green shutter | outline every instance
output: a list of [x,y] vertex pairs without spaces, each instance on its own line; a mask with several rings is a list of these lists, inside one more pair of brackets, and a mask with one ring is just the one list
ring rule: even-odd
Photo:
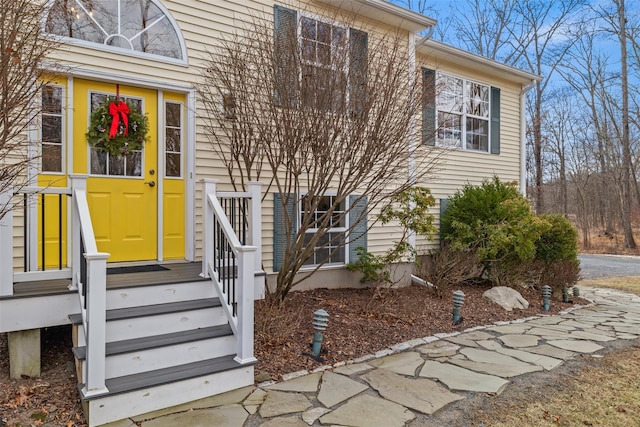
[[425,145],[435,146],[436,105],[436,75],[435,70],[424,68],[422,70],[423,96],[422,121],[422,140]]
[[490,112],[491,120],[490,124],[491,128],[491,139],[490,143],[491,147],[491,154],[500,154],[500,89],[495,87],[491,87],[491,110]]
[[276,272],[280,270],[286,248],[285,243],[285,239],[287,238],[286,227],[285,202],[286,204],[286,211],[291,219],[292,223],[291,237],[292,239],[297,227],[297,218],[295,210],[295,206],[296,198],[294,194],[285,195],[285,200],[280,193],[274,193],[274,240],[273,271]]
[[352,110],[357,113],[362,112],[367,100],[368,64],[368,33],[350,27],[350,57],[349,80],[349,86],[351,105]]
[[294,107],[295,103],[297,88],[297,63],[296,59],[297,47],[297,11],[274,4],[274,58],[275,62],[274,67],[274,103],[278,106],[285,106]]
[[367,232],[368,228],[367,215],[367,196],[350,195],[349,198],[349,204],[351,208],[349,212],[349,225],[351,229],[351,235],[349,239],[349,258],[347,261],[351,263],[356,262],[358,258],[356,250],[357,247],[363,247],[367,250]]

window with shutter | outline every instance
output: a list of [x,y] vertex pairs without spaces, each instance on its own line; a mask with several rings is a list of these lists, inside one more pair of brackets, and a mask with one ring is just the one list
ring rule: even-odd
[[423,140],[426,144],[455,149],[496,153],[500,154],[500,89],[480,83],[427,69],[423,69],[423,83],[425,94],[423,104]]
[[[305,261],[305,265],[312,266],[323,263],[335,265],[341,265],[358,260],[356,248],[361,247],[367,248],[367,233],[368,229],[367,214],[367,196],[351,195],[346,200],[334,206],[333,216],[329,221],[329,228],[324,230],[325,234],[314,246],[311,257]],[[305,210],[304,195],[298,200],[293,194],[285,195],[274,193],[274,249],[273,270],[277,272],[281,267],[285,250],[287,221],[285,215],[289,215],[293,223],[292,236],[296,232],[298,215],[303,219],[318,220],[332,205],[336,204],[335,196],[331,195],[319,196],[319,202],[313,210]],[[309,242],[319,228],[309,228],[305,234],[305,245]],[[350,206],[349,212],[345,216],[346,206]]]
[[368,36],[366,32],[346,27],[314,17],[301,14],[294,10],[277,5],[274,8],[274,43],[276,67],[275,86],[275,104],[281,106],[294,107],[298,106],[326,111],[339,111],[348,101],[356,110],[360,110],[366,96],[367,68],[368,55],[367,50]]

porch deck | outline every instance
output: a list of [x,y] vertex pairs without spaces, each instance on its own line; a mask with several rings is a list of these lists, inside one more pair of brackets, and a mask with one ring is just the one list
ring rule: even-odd
[[[175,283],[184,283],[204,280],[200,275],[203,265],[199,262],[170,262],[168,263],[154,263],[124,267],[120,264],[113,266],[108,266],[106,282],[107,289],[114,289],[126,287],[144,286]],[[46,280],[14,283],[14,297],[22,298],[26,297],[50,295],[69,293],[77,293],[77,291],[71,291],[67,288],[71,283],[71,279],[57,279],[53,280]],[[127,270],[144,270],[144,266],[162,266],[161,271],[149,271],[127,272]]]

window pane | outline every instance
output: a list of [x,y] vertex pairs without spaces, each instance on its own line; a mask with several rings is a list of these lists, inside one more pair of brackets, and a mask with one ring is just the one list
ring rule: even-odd
[[474,118],[468,118],[466,123],[467,127],[466,131],[467,149],[486,151],[488,150],[488,121]]
[[166,152],[181,152],[181,129],[167,128],[166,131]]
[[79,0],[73,3],[66,0],[56,0],[49,11],[46,24],[46,31],[61,36],[79,39],[99,44],[118,47],[124,49],[181,59],[182,53],[178,33],[168,18],[151,0],[138,0],[134,1],[124,0]]
[[122,156],[126,164],[126,176],[142,176],[142,156],[140,151],[132,151],[126,156]]
[[109,175],[116,176],[125,176],[125,160],[124,156],[120,157],[114,156],[109,155]]
[[43,172],[62,172],[62,149],[61,145],[42,144],[42,168]]
[[91,158],[91,163],[90,174],[96,174],[107,175],[107,153],[100,151],[95,150],[90,148]]
[[62,117],[58,116],[49,116],[43,115],[42,120],[42,141],[52,143],[62,143]]
[[175,103],[171,103],[167,102],[165,104],[166,118],[165,118],[167,126],[176,127],[181,127],[181,104]]
[[43,113],[56,114],[62,114],[62,88],[58,87],[50,86],[44,86],[42,89],[42,107]]
[[181,177],[181,155],[173,153],[166,153],[166,164],[165,166],[166,176],[171,177]]
[[440,145],[449,148],[462,148],[462,115],[444,113],[442,112],[438,112],[438,122],[437,137]]
[[316,40],[316,21],[310,18],[302,17],[301,22],[301,36],[306,39]]
[[318,22],[317,27],[317,40],[321,43],[325,44],[329,44],[331,41],[331,25],[322,22]]
[[467,94],[468,98],[467,107],[467,114],[489,118],[489,90],[488,86],[478,84],[469,82],[467,85]]

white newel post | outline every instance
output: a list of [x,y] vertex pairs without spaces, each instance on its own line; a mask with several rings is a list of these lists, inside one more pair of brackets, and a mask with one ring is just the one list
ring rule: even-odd
[[264,299],[265,295],[265,275],[262,266],[262,213],[261,208],[262,182],[250,181],[247,184],[248,191],[251,197],[250,206],[250,240],[249,244],[256,247],[254,258],[254,274],[255,278],[254,291],[254,299]]
[[238,266],[239,264],[238,279],[239,283],[237,301],[238,305],[237,326],[238,335],[237,338],[237,356],[233,359],[242,364],[253,363],[256,361],[254,355],[254,282],[253,278],[255,273],[254,266],[254,259],[257,248],[254,246],[240,246],[238,254]]
[[12,187],[8,186],[4,192],[0,192],[0,211],[9,208],[5,215],[0,220],[0,296],[13,295],[13,213],[10,205],[13,191]]
[[76,208],[77,203],[76,196],[76,190],[81,191],[86,193],[86,187],[87,175],[70,174],[70,183],[72,195],[71,206],[72,204],[71,215],[71,260],[72,282],[71,289],[77,290],[78,282],[80,274],[81,252],[81,226],[78,211]]
[[110,254],[106,253],[97,253],[93,254],[85,254],[87,265],[87,277],[86,290],[87,306],[86,357],[86,377],[85,386],[82,391],[85,397],[94,396],[108,392],[105,383],[106,323],[106,261]]
[[218,180],[206,178],[202,180],[203,184],[202,196],[203,210],[203,235],[202,239],[203,243],[202,270],[201,276],[205,278],[209,278],[209,265],[212,265],[214,256],[213,237],[213,210],[208,201],[208,195],[216,196],[216,187]]

